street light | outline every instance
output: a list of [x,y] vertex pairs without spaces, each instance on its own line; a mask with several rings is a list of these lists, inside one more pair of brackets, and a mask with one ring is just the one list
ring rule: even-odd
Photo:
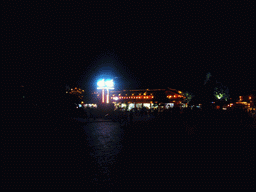
[[104,94],[105,94],[104,91],[106,88],[107,92],[107,96],[106,103],[109,103],[109,89],[114,89],[114,85],[113,80],[114,79],[110,80],[109,79],[105,81],[106,80],[102,79],[98,81],[97,84],[98,85],[97,89],[102,89],[102,103],[106,102],[105,101]]

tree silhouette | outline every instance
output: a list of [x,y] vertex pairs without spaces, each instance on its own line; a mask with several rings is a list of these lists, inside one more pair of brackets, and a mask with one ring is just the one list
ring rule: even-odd
[[187,91],[186,92],[182,92],[182,94],[185,98],[184,97],[183,102],[187,103],[188,105],[192,99],[195,95],[194,95],[191,93]]

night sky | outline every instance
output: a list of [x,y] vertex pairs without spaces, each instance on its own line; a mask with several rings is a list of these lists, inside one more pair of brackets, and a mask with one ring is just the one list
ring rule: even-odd
[[255,89],[255,80],[253,67],[255,63],[254,36],[254,1],[173,1],[153,1],[146,3],[139,1],[122,1],[118,3],[114,1],[84,1],[80,3],[72,1],[51,1],[51,3],[32,1],[28,2],[22,1],[5,1],[2,5],[2,45],[3,49],[2,82],[8,86],[19,84],[42,89],[50,89],[64,87],[68,85],[72,87],[77,86],[90,91],[96,88],[96,80],[101,77],[114,78],[117,89],[136,88],[161,88],[168,87],[180,90],[186,90],[196,93],[203,84],[207,72],[211,72],[218,80],[228,87],[231,92],[241,92]]

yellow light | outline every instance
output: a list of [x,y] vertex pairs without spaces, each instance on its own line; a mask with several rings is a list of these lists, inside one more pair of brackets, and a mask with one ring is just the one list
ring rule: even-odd
[[250,101],[251,100],[251,96],[249,96]]

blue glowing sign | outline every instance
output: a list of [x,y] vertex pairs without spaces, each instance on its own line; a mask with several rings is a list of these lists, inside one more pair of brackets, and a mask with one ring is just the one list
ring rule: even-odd
[[114,89],[114,86],[113,79],[111,80],[106,80],[102,79],[97,82],[98,88],[96,89]]

